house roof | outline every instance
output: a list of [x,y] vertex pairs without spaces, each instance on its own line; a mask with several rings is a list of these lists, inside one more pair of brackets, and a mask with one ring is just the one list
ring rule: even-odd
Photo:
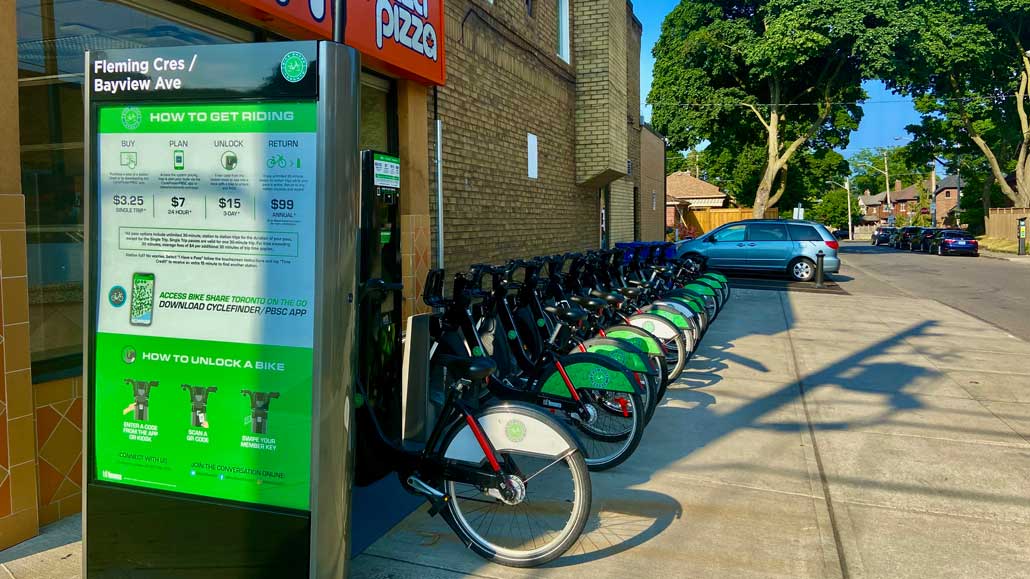
[[926,182],[914,184],[897,191],[892,191],[890,197],[892,202],[897,202],[914,201],[919,199],[921,191],[929,191],[929,183]]
[[959,175],[948,175],[938,183],[938,186],[935,194],[945,189],[958,189],[966,185]]
[[863,195],[859,197],[859,201],[862,205],[867,206],[877,206],[882,205],[884,201],[885,195],[883,192],[878,194],[869,194]]
[[668,175],[666,179],[667,196],[689,201],[696,206],[695,201],[706,200],[717,200],[721,202],[727,198],[726,194],[722,192],[718,187],[692,175],[687,171],[679,171]]

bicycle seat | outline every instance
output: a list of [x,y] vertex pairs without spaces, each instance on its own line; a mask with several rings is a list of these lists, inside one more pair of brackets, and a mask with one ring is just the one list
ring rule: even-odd
[[641,288],[633,287],[625,287],[620,290],[621,293],[627,295],[630,299],[634,299],[638,297],[643,293]]
[[577,325],[588,317],[588,313],[584,310],[580,308],[560,308],[553,306],[545,306],[544,310],[557,317],[567,324],[572,325]]
[[459,379],[467,379],[475,381],[479,381],[484,379],[493,373],[496,369],[496,364],[492,358],[486,357],[461,357],[442,354],[438,354],[438,361],[442,364]]
[[610,292],[598,290],[592,290],[590,293],[591,296],[601,299],[611,305],[621,305],[626,299],[625,297],[617,292]]
[[577,295],[570,296],[568,300],[590,310],[598,310],[605,307],[606,303],[603,299]]

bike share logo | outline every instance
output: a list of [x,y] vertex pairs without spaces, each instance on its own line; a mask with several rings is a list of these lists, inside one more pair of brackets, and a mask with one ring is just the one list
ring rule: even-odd
[[142,113],[140,109],[136,107],[125,107],[121,113],[121,122],[124,128],[128,130],[134,130],[138,128],[142,121]]
[[418,54],[426,57],[434,62],[438,60],[438,52],[437,33],[433,25],[429,21],[429,0],[376,0],[376,44],[379,49],[383,48],[385,39],[391,39]]
[[526,438],[527,430],[525,423],[517,419],[510,419],[505,426],[505,436],[510,442],[517,443],[521,442]]
[[302,80],[306,75],[308,68],[308,60],[303,54],[297,51],[292,51],[283,56],[281,63],[280,70],[282,75],[289,83],[296,83]]
[[117,285],[111,288],[108,295],[109,303],[114,307],[119,308],[123,306],[126,301],[127,293],[125,289],[121,286]]
[[589,372],[589,380],[591,387],[600,389],[607,387],[611,379],[607,370],[602,367],[596,367]]

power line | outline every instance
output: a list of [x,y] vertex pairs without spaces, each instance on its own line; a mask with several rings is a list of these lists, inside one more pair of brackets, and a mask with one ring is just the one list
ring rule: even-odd
[[[787,103],[752,103],[744,101],[729,101],[718,103],[702,103],[698,102],[688,103],[668,101],[650,102],[645,102],[645,104],[652,107],[659,106],[674,106],[687,108],[722,107],[728,108],[753,106],[754,107],[805,107],[838,106],[851,106],[891,104],[915,104],[912,99],[899,99],[897,100],[878,100],[825,102]],[[938,102],[952,103],[957,102],[1000,102],[1017,99],[1016,95],[998,95],[991,97],[952,97],[934,99]],[[1030,99],[1030,94],[1023,99]]]

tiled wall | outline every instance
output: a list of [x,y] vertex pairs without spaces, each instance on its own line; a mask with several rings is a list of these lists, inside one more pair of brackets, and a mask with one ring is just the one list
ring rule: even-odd
[[81,378],[75,377],[35,385],[36,448],[39,486],[38,502],[40,526],[81,511],[82,462],[82,397]]
[[[36,489],[35,440],[33,413],[33,396],[30,371],[26,246],[24,198],[21,194],[20,169],[17,161],[20,157],[20,144],[17,138],[2,138],[0,142],[0,159],[4,165],[0,169],[0,550],[38,534]],[[14,2],[0,2],[0,128],[0,135],[18,135],[17,55]]]
[[36,535],[38,530],[33,395],[30,372],[28,311],[24,214],[24,198],[19,194],[4,194],[0,191],[0,418],[0,550]]

